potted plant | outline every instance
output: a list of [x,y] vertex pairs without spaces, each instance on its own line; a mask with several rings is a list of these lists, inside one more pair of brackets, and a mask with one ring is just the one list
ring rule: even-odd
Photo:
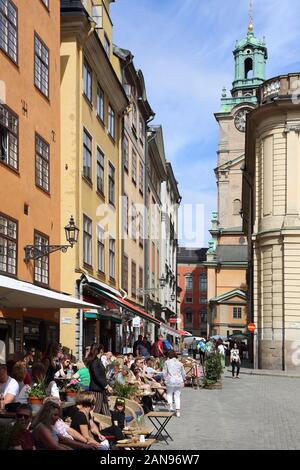
[[80,390],[81,389],[79,380],[73,378],[72,380],[71,378],[65,386],[66,401],[71,402],[75,402],[75,399],[77,394]]
[[130,399],[130,398],[135,396],[138,391],[138,388],[136,384],[128,384],[130,383],[125,384],[121,384],[118,382],[116,380],[113,387],[115,395],[122,398],[126,398]]
[[46,392],[46,388],[45,381],[43,380],[38,380],[38,381],[29,387],[28,391],[28,395],[33,411],[38,411],[41,407],[43,403],[43,402],[47,395]]
[[208,356],[205,362],[205,374],[203,382],[203,387],[206,388],[217,388],[217,382],[220,381],[221,376],[223,368],[222,367],[221,359],[220,354],[216,353],[213,353]]

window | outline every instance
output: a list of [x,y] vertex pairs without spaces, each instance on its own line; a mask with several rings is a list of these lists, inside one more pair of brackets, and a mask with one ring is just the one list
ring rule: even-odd
[[92,266],[92,220],[88,218],[88,217],[84,215],[83,218],[83,263],[89,266]]
[[[143,289],[143,268],[140,267],[139,270],[139,290]],[[141,301],[143,300],[143,296],[140,290],[139,294],[139,300]]]
[[103,273],[105,273],[105,234],[104,230],[101,226],[97,225],[97,248],[98,268],[98,272]]
[[135,151],[133,149],[132,152],[132,180],[136,185],[137,175],[137,156]]
[[110,42],[106,34],[104,32],[104,48],[107,55],[110,56]]
[[18,33],[18,14],[16,8],[10,0],[0,0],[0,47],[16,64],[17,62]]
[[139,138],[142,145],[144,145],[144,123],[141,117],[139,119]]
[[144,167],[141,161],[139,164],[139,190],[142,195],[144,194]]
[[104,155],[101,150],[97,146],[97,191],[101,193],[102,194],[104,194],[104,170],[105,172],[104,166],[105,164]]
[[115,169],[111,163],[109,163],[109,202],[114,205],[115,203]]
[[132,106],[132,126],[134,131],[136,132],[137,126],[137,108],[135,103],[133,103]]
[[132,204],[131,209],[131,238],[136,241],[137,237],[137,212],[135,204]]
[[97,114],[103,123],[104,121],[104,93],[101,87],[98,84],[97,91]]
[[110,238],[109,243],[109,274],[110,278],[114,280],[115,278],[115,240],[112,238]]
[[205,298],[200,298],[200,304],[207,304],[207,299]]
[[49,144],[40,137],[40,136],[36,134],[36,139],[35,143],[36,147],[36,185],[40,187],[49,193]]
[[203,292],[207,292],[207,277],[206,273],[201,273],[200,276],[200,291]]
[[233,215],[240,215],[241,209],[241,200],[239,199],[235,199],[233,203]]
[[111,106],[109,104],[108,115],[108,131],[112,138],[115,140],[115,113]]
[[17,274],[17,232],[18,226],[16,221],[9,218],[4,215],[0,214],[0,272],[15,275]]
[[207,321],[207,312],[205,309],[204,311],[200,311],[200,319],[201,323],[206,323]]
[[129,142],[126,136],[124,136],[123,143],[123,152],[124,164],[124,168],[128,174],[129,164]]
[[83,78],[83,82],[84,94],[91,103],[92,101],[92,71],[90,67],[86,61],[84,61]]
[[0,106],[0,161],[6,164],[10,167],[14,169],[18,169],[18,117],[14,114],[7,108],[4,106]]
[[132,261],[131,268],[131,293],[133,297],[136,297],[136,263]]
[[189,310],[185,312],[185,323],[188,324],[192,324],[193,322],[193,312]]
[[190,275],[186,275],[185,278],[185,290],[188,291],[192,291],[193,289],[193,277]]
[[125,195],[123,197],[123,214],[124,232],[127,233],[128,233],[128,216],[129,206],[128,197],[129,196]]
[[83,135],[83,176],[89,180],[90,181],[92,181],[92,138],[84,128]]
[[193,303],[193,298],[190,296],[186,296],[185,299],[185,303]]
[[124,253],[123,260],[123,288],[127,293],[128,291],[128,258]]
[[[41,284],[45,285],[49,285],[49,255],[46,255],[34,260],[34,281]],[[47,236],[43,235],[38,232],[35,232],[34,237],[34,245],[39,247],[42,252],[49,244],[49,239]]]
[[92,17],[96,24],[95,27],[95,29],[101,29],[103,26],[103,14],[102,5],[92,5]]
[[241,319],[242,317],[242,308],[240,307],[233,307],[233,319]]
[[143,216],[141,213],[139,216],[139,244],[143,249],[144,235],[144,221]]
[[35,54],[34,77],[34,82],[36,87],[47,97],[49,96],[49,50],[46,45],[42,42],[40,38],[35,34]]

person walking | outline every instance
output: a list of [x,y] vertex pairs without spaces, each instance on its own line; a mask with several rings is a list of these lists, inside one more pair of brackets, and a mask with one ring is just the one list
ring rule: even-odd
[[176,410],[176,415],[179,419],[180,415],[180,404],[181,390],[184,386],[184,383],[186,376],[182,363],[178,361],[176,352],[172,349],[168,354],[168,358],[164,364],[163,373],[164,380],[167,388],[166,396],[170,411],[174,411],[173,408],[173,395],[174,397],[175,404]]
[[206,345],[204,340],[202,338],[199,343],[199,351],[200,359],[200,363],[203,367],[205,358]]
[[110,412],[108,403],[107,394],[112,392],[112,389],[108,383],[106,377],[106,372],[103,364],[100,358],[101,351],[100,347],[96,345],[94,348],[92,348],[86,360],[86,363],[90,373],[90,391],[92,391],[96,398],[95,409],[94,411],[97,413],[104,414],[110,416]]
[[225,355],[226,349],[227,349],[225,345],[224,345],[222,340],[221,339],[217,347],[217,350],[220,355],[221,359],[222,368],[224,369],[225,367]]
[[239,348],[238,349],[237,343],[234,343],[234,345],[230,352],[230,360],[232,367],[232,378],[235,378],[235,368],[237,368],[236,377],[236,378],[240,378],[239,375],[241,363]]

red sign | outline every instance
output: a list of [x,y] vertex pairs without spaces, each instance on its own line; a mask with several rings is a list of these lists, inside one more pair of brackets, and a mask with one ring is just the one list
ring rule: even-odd
[[169,321],[170,324],[176,324],[177,322],[177,318],[170,318]]
[[250,323],[248,326],[248,330],[251,332],[254,332],[256,329],[256,325],[254,323]]

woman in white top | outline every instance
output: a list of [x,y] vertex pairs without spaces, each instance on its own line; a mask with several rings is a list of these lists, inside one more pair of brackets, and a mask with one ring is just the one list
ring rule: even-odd
[[168,358],[164,366],[163,371],[163,375],[165,383],[167,387],[167,399],[170,411],[174,411],[173,408],[173,394],[174,398],[176,410],[176,416],[180,418],[180,404],[181,390],[184,386],[184,383],[186,376],[183,365],[177,359],[177,355],[175,351],[171,350],[168,354]]
[[239,378],[240,367],[241,363],[240,355],[238,347],[236,343],[234,343],[234,345],[230,352],[230,360],[232,367],[232,378],[235,378],[235,367],[237,368],[236,377],[237,378]]

